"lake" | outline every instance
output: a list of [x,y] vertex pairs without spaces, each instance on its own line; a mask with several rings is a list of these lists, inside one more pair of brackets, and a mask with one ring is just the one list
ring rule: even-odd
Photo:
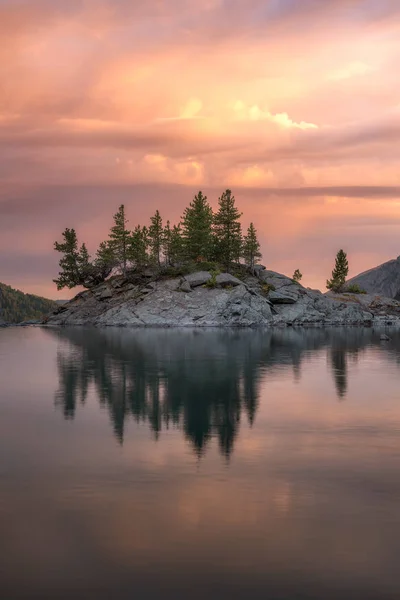
[[0,331],[0,597],[9,600],[16,598],[177,599],[346,599],[375,600],[400,598],[400,333],[390,332],[391,342],[380,342],[380,333],[369,329],[327,330],[168,330],[8,328]]

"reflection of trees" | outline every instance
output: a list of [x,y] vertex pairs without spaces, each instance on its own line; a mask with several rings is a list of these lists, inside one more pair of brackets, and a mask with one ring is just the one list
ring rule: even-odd
[[331,361],[333,374],[336,388],[339,399],[343,399],[346,395],[347,389],[347,364],[346,351],[339,349],[331,349]]
[[221,452],[228,456],[231,454],[242,416],[246,415],[251,426],[256,418],[261,378],[265,378],[265,372],[286,367],[294,373],[295,382],[299,380],[303,355],[327,346],[330,350],[331,362],[338,395],[343,399],[347,390],[347,354],[357,357],[357,352],[369,342],[370,337],[359,330],[345,332],[324,330],[235,331],[231,330],[144,330],[114,329],[104,330],[76,328],[72,329],[49,330],[49,334],[58,336],[60,343],[58,355],[59,387],[57,402],[62,408],[65,418],[73,418],[79,402],[85,402],[90,388],[94,386],[100,404],[108,410],[116,437],[123,444],[125,422],[130,416],[137,422],[147,422],[157,439],[163,428],[173,426],[181,428],[199,455],[203,452],[209,439],[214,436],[218,439]]

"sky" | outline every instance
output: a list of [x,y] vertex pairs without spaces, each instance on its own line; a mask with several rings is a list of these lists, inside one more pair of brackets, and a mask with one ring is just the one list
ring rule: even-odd
[[0,0],[0,280],[24,291],[59,298],[71,296],[68,291],[57,292],[52,279],[57,276],[59,257],[52,247],[66,227],[73,227],[92,252],[107,235],[119,203],[125,203],[130,225],[145,224],[158,208],[165,220],[177,221],[198,190],[203,190],[214,208],[226,187],[233,191],[246,228],[253,220],[262,245],[263,263],[269,268],[290,275],[299,267],[305,285],[323,289],[332,269],[338,248],[347,251],[352,275],[400,255],[400,80],[396,74],[400,58],[400,1],[391,0],[167,0]]

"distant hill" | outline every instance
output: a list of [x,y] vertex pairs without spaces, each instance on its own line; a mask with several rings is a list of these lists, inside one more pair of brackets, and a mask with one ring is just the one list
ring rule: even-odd
[[399,257],[362,273],[354,277],[347,282],[349,285],[353,284],[357,284],[368,293],[395,299],[400,301],[400,255]]
[[11,323],[17,323],[30,320],[39,320],[52,311],[57,308],[57,304],[53,301],[34,295],[24,293],[0,282],[0,322]]

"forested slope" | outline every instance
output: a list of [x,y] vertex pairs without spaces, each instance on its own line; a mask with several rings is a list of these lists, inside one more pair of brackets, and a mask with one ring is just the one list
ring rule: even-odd
[[29,320],[39,320],[57,307],[57,305],[54,301],[30,294],[26,294],[0,282],[0,322],[13,323],[17,323]]

